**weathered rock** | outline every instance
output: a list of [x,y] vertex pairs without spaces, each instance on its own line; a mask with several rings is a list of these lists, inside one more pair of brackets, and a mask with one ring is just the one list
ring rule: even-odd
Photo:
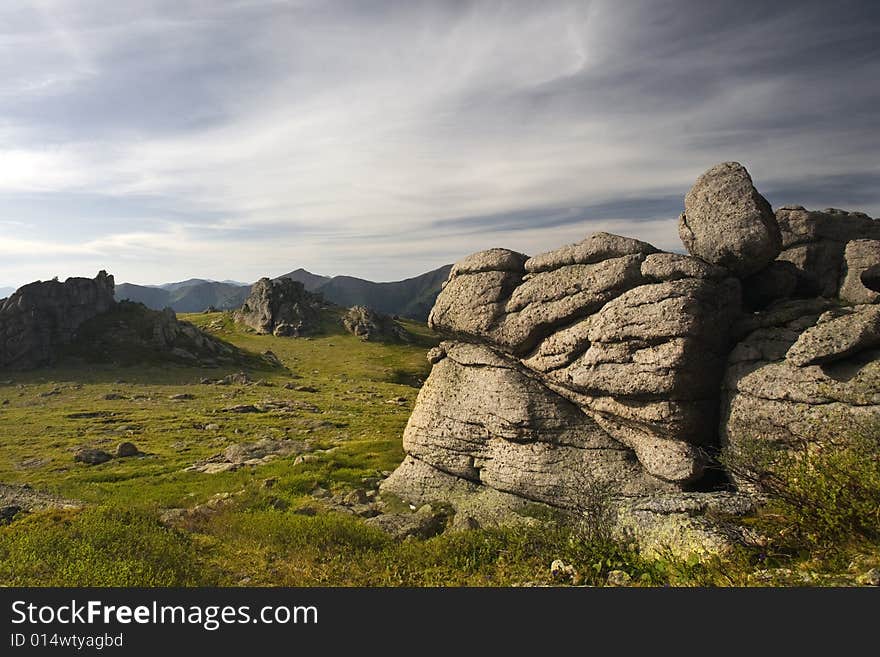
[[431,505],[424,505],[413,513],[394,513],[378,515],[365,520],[366,524],[376,527],[390,534],[398,540],[402,540],[410,537],[424,539],[434,536],[442,532],[445,527],[447,520],[446,514],[435,511]]
[[646,257],[641,266],[641,273],[649,282],[662,282],[678,280],[684,278],[700,278],[721,279],[729,276],[729,272],[725,269],[693,257],[671,253],[652,253]]
[[413,338],[408,331],[389,316],[384,315],[364,306],[355,306],[350,308],[342,320],[343,326],[351,333],[365,341],[410,342]]
[[95,279],[79,278],[69,278],[63,283],[56,280],[44,282],[35,282],[22,287],[5,300],[0,300],[0,367],[23,369],[45,364],[53,360],[59,347],[70,344],[74,339],[80,326],[88,320],[109,310],[114,304],[114,278],[102,270]]
[[831,209],[820,211],[809,211],[800,206],[783,206],[777,210],[776,216],[781,232],[783,249],[778,259],[791,262],[796,266],[801,278],[799,296],[836,297],[844,272],[844,253],[849,242],[856,240],[880,240],[880,222],[862,213]]
[[854,240],[846,244],[844,256],[843,278],[839,292],[840,299],[847,303],[856,304],[876,303],[880,302],[880,240]]
[[571,265],[588,265],[626,256],[639,255],[643,256],[657,252],[656,248],[647,243],[634,239],[603,232],[598,232],[591,235],[581,242],[560,248],[528,259],[525,263],[525,270],[529,273],[537,273],[554,270]]
[[254,466],[264,464],[281,457],[309,452],[312,448],[308,443],[290,439],[276,440],[269,438],[264,438],[251,443],[238,443],[230,445],[221,453],[198,461],[184,470],[213,474],[236,470],[244,466]]
[[108,453],[102,450],[94,448],[82,448],[75,453],[74,458],[75,461],[85,463],[89,465],[97,465],[108,461],[112,459],[112,456]]
[[571,565],[566,563],[560,559],[556,559],[551,563],[549,571],[551,576],[555,581],[566,582],[573,580],[577,574],[577,570]]
[[756,190],[746,169],[740,163],[728,162],[713,167],[700,176],[685,198],[685,211],[679,219],[679,234],[684,245],[691,254],[713,264],[722,266],[741,277],[756,273],[768,265],[779,254],[782,244],[779,228],[769,203]]
[[613,570],[608,572],[606,582],[607,585],[611,587],[624,587],[632,585],[632,577],[626,572],[622,570]]
[[235,321],[247,325],[258,333],[292,337],[306,335],[317,331],[320,325],[320,297],[312,293],[306,291],[302,283],[288,278],[275,279],[263,278],[254,284],[249,295],[240,309],[234,313]]
[[817,317],[815,312],[791,319],[785,315],[777,315],[778,325],[758,328],[737,344],[730,354],[723,387],[720,432],[722,444],[734,450],[748,451],[754,441],[786,448],[818,441],[825,435],[880,415],[880,347],[875,337],[878,306],[858,306],[850,309],[839,309]]
[[664,483],[644,473],[632,451],[612,438],[589,417],[572,404],[528,376],[520,365],[483,347],[463,344],[445,344],[448,357],[436,365],[419,394],[415,408],[404,434],[404,447],[407,453],[439,469],[462,478],[534,500],[576,508],[590,503],[589,493],[598,484],[631,493],[664,488]]
[[854,307],[851,311],[826,312],[819,318],[817,323],[800,334],[786,354],[786,361],[798,367],[822,364],[842,359],[869,348],[880,347],[880,306],[876,305]]
[[[880,402],[880,304],[843,307],[839,298],[872,301],[876,263],[872,220],[863,215],[839,213],[856,242],[831,237],[822,220],[801,209],[783,209],[786,247],[809,246],[829,239],[839,254],[829,296],[810,296],[811,261],[796,262],[787,250],[775,261],[784,240],[770,208],[740,164],[727,163],[705,173],[687,196],[681,234],[694,257],[660,252],[645,243],[603,233],[532,258],[502,248],[479,252],[454,266],[429,318],[429,325],[449,338],[427,354],[433,370],[422,388],[404,434],[405,461],[381,485],[382,495],[400,498],[414,507],[439,502],[455,510],[454,529],[537,522],[536,517],[584,518],[597,523],[610,508],[609,529],[623,537],[634,537],[646,553],[715,554],[748,537],[722,525],[718,517],[752,512],[750,495],[717,491],[718,474],[705,475],[706,456],[723,444],[737,446],[752,436],[781,444],[804,440],[815,427],[828,432],[828,415],[875,416]],[[801,230],[803,243],[790,239]]]

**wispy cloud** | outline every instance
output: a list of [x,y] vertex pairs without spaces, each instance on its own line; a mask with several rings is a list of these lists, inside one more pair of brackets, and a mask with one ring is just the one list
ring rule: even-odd
[[192,276],[250,279],[303,266],[322,273],[346,273],[385,279],[412,275],[480,248],[503,245],[534,253],[601,229],[629,234],[675,249],[675,218],[685,191],[702,170],[720,160],[742,160],[771,201],[843,206],[880,214],[880,114],[879,11],[869,3],[816,3],[580,2],[253,2],[42,0],[0,6],[0,233],[12,258],[0,263],[0,284],[109,268],[123,281],[156,282]]

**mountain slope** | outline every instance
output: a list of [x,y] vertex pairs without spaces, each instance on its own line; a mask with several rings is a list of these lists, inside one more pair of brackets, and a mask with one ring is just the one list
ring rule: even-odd
[[116,300],[126,299],[145,304],[148,308],[159,309],[170,307],[178,312],[200,312],[212,306],[219,309],[234,309],[241,305],[249,292],[250,286],[241,286],[196,279],[158,287],[150,287],[124,283],[116,285]]
[[[360,305],[366,306],[384,314],[401,316],[419,321],[425,321],[452,266],[447,265],[416,277],[399,281],[379,283],[348,276],[338,276],[331,278],[314,274],[301,268],[279,277],[301,282],[308,291],[321,293],[327,301],[345,307]],[[238,309],[250,292],[251,286],[197,279],[190,280],[153,287],[123,283],[116,286],[116,299],[139,302],[153,309],[171,308],[178,312],[201,312],[212,306],[221,310]]]
[[307,291],[315,291],[332,279],[330,277],[314,274],[302,268],[300,268],[276,278],[288,278],[302,283]]
[[363,305],[385,314],[398,315],[420,321],[425,321],[444,281],[448,276],[452,265],[447,265],[413,278],[393,282],[377,283],[349,276],[338,276],[331,279],[317,289],[330,302],[347,307]]

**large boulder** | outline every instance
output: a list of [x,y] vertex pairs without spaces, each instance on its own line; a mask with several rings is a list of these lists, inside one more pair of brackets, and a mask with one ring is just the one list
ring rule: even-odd
[[233,315],[237,322],[244,324],[260,334],[273,334],[285,337],[295,337],[316,332],[320,326],[320,314],[321,300],[319,296],[306,291],[303,283],[287,278],[273,280],[264,277],[254,284],[249,295],[240,309]]
[[454,266],[431,314],[429,325],[452,338],[428,355],[434,367],[420,395],[404,436],[404,447],[411,457],[452,476],[505,493],[570,509],[587,509],[596,487],[624,497],[684,489],[703,476],[706,449],[717,439],[717,394],[727,352],[728,329],[740,310],[740,285],[726,270],[689,256],[662,253],[647,243],[599,232],[578,243],[530,258],[499,248],[474,254]]
[[685,198],[685,211],[679,218],[679,235],[689,253],[711,263],[725,267],[738,276],[743,277],[760,271],[776,258],[781,248],[781,236],[770,204],[755,188],[746,169],[740,163],[728,162],[713,167],[700,176]]

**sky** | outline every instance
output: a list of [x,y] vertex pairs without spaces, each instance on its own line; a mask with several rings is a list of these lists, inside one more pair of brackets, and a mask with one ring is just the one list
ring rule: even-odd
[[486,248],[503,246],[534,255],[603,230],[647,240],[662,248],[681,250],[675,224],[686,192],[700,173],[720,161],[740,161],[774,207],[793,202],[813,208],[837,207],[880,214],[880,2],[699,2],[652,0],[555,2],[197,0],[4,0],[0,5],[0,287],[109,270],[118,282],[161,283],[196,277],[250,281],[303,267],[316,273],[391,280],[413,276]]

